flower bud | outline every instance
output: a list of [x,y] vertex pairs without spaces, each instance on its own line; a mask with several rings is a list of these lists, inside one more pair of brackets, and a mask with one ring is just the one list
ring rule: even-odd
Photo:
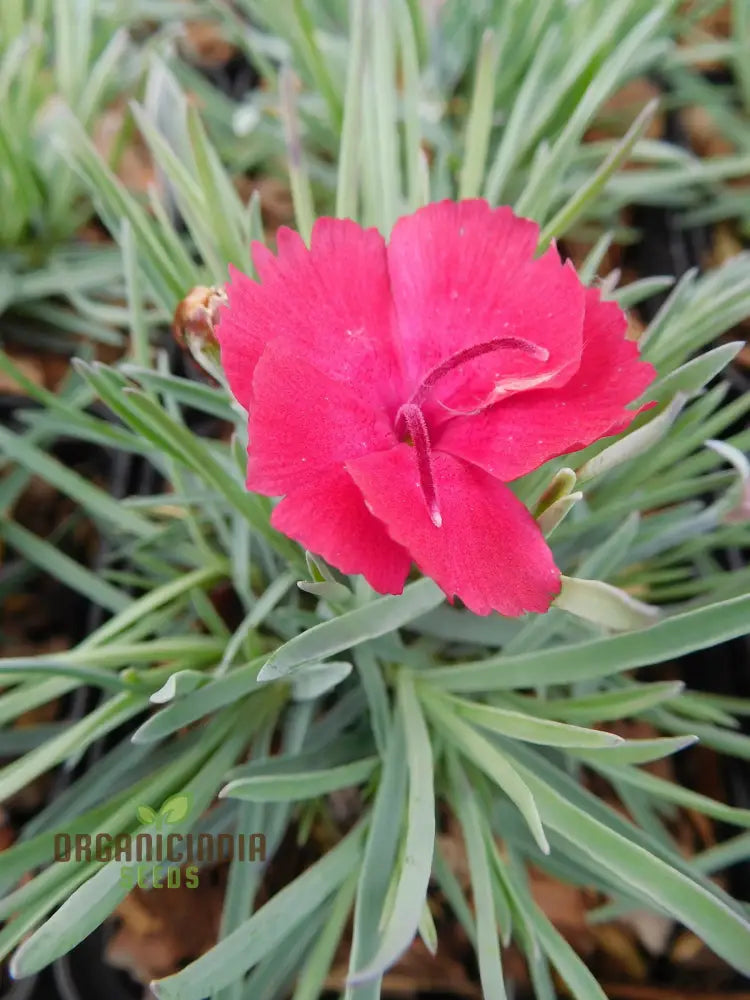
[[180,346],[187,347],[195,361],[211,376],[221,381],[221,369],[219,345],[215,332],[215,325],[218,320],[219,308],[227,303],[227,297],[222,289],[204,286],[195,286],[178,305],[175,311],[172,326],[173,333]]

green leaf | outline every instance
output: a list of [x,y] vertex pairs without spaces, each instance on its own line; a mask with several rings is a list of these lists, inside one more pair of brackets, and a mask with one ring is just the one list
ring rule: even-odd
[[430,876],[435,839],[435,809],[433,760],[430,739],[411,676],[403,669],[398,676],[398,693],[399,725],[403,728],[406,747],[406,759],[409,777],[406,833],[404,851],[392,908],[386,924],[377,954],[361,969],[349,976],[348,983],[355,986],[380,977],[410,945],[419,927]]
[[509,737],[536,744],[565,747],[596,748],[611,747],[623,742],[621,737],[611,733],[568,725],[546,719],[537,718],[523,713],[451,697],[449,703],[458,713],[472,723],[497,732]]
[[363,106],[363,82],[367,56],[366,17],[367,8],[366,0],[353,0],[350,18],[350,34],[344,112],[339,153],[337,158],[338,168],[335,214],[337,218],[358,218],[358,203],[361,137],[361,126]]
[[144,314],[144,308],[142,282],[138,268],[136,247],[131,224],[124,218],[119,233],[119,242],[122,250],[124,271],[130,319],[130,336],[131,352],[137,363],[144,366],[149,366],[150,352],[149,333]]
[[369,645],[365,644],[358,647],[354,652],[354,660],[357,670],[358,677],[368,702],[370,723],[378,750],[382,758],[386,756],[390,727],[390,707],[389,696],[380,663]]
[[[231,673],[214,679],[176,701],[169,704],[138,727],[131,737],[132,743],[145,743],[159,740],[221,708],[225,707],[250,694],[257,691],[258,685],[256,677],[257,663],[252,663],[235,670]],[[279,696],[270,694],[270,699],[275,699]],[[262,700],[253,704],[259,706]]]
[[452,742],[481,770],[488,775],[516,806],[526,822],[538,846],[543,853],[549,853],[549,846],[534,797],[517,770],[501,752],[471,726],[461,720],[444,697],[431,693],[426,685],[420,691],[425,697],[425,705],[439,731]]
[[84,749],[93,741],[116,728],[142,710],[145,704],[145,697],[128,693],[124,693],[115,696],[52,738],[18,760],[0,769],[0,801],[4,801],[51,768]]
[[354,872],[347,881],[342,884],[336,896],[329,916],[322,930],[318,935],[314,946],[299,975],[291,1000],[318,1000],[324,990],[324,986],[347,923],[352,906],[357,885],[357,873]]
[[570,752],[576,757],[593,764],[599,761],[604,764],[610,762],[614,764],[643,764],[658,760],[695,744],[698,740],[697,736],[688,735],[684,736],[665,737],[637,740],[628,740],[617,746],[591,750],[587,749],[571,748]]
[[675,698],[684,691],[684,681],[663,681],[641,684],[633,684],[577,697],[562,698],[531,703],[532,710],[553,718],[557,718],[581,724],[596,723],[613,719],[617,720],[638,714],[667,700]]
[[428,951],[433,957],[437,954],[438,946],[438,939],[437,932],[430,908],[427,898],[423,905],[422,912],[418,929],[419,936]]
[[328,692],[344,681],[352,673],[352,664],[347,661],[330,661],[317,665],[307,666],[304,672],[292,678],[292,699],[296,701],[305,701],[314,699]]
[[216,675],[221,675],[229,669],[247,637],[262,624],[291,587],[294,581],[294,575],[290,573],[281,573],[273,579],[266,589],[254,602],[253,606],[238,627],[230,640],[227,644]]
[[68,496],[95,517],[109,523],[117,530],[131,533],[141,538],[153,537],[159,529],[134,511],[127,509],[116,499],[92,484],[84,477],[37,447],[26,437],[15,434],[0,426],[0,450],[10,459],[19,463],[32,473],[39,476]]
[[351,600],[352,594],[348,587],[337,581],[312,581],[301,580],[297,582],[297,586],[300,590],[333,604],[342,603],[346,603]]
[[360,862],[363,827],[359,825],[318,861],[276,894],[253,915],[213,948],[179,972],[150,984],[158,1000],[202,1000],[212,992],[230,984],[259,962],[279,942],[304,921],[308,920],[357,868]]
[[646,131],[654,117],[658,106],[658,100],[654,98],[640,112],[626,133],[589,180],[578,188],[575,193],[568,201],[545,226],[540,235],[539,244],[540,249],[546,248],[553,239],[565,233],[599,195],[610,178],[628,158],[636,143]]
[[646,627],[653,624],[661,615],[659,609],[634,598],[622,590],[602,581],[573,578],[563,575],[561,590],[553,602],[555,606],[601,626],[618,631],[624,631]]
[[209,678],[204,673],[193,670],[180,670],[170,675],[165,684],[150,696],[149,701],[153,704],[167,704],[194,690],[207,682]]
[[153,371],[136,364],[126,363],[119,366],[119,371],[127,377],[138,381],[146,388],[166,395],[182,404],[231,423],[236,421],[238,415],[232,406],[231,401],[224,390],[165,372]]
[[381,597],[363,606],[317,625],[295,637],[280,647],[265,664],[258,675],[258,680],[264,682],[280,678],[306,663],[315,662],[398,629],[443,602],[444,595],[432,580],[422,579],[407,586],[402,595]]
[[564,937],[557,930],[537,905],[531,899],[526,910],[533,928],[536,938],[563,980],[577,1000],[607,1000],[606,996],[593,975],[586,965]]
[[[256,865],[247,865],[236,855],[231,862],[226,887],[220,932],[221,939],[227,936],[248,919],[255,906],[255,898],[264,874],[264,868]],[[291,817],[291,807],[285,803],[269,806],[253,803],[237,803],[235,831],[245,833],[263,830],[266,837],[266,861],[274,857],[282,840]],[[282,756],[296,755],[306,739],[311,715],[307,705],[291,709],[281,736]],[[261,762],[270,752],[275,721],[272,717],[259,731],[251,749],[251,758]],[[239,978],[232,983],[212,993],[211,1000],[242,1000],[246,981]]]
[[622,309],[629,310],[640,304],[644,300],[668,290],[674,285],[675,280],[671,275],[657,276],[659,275],[631,281],[628,285],[618,288],[612,296]]
[[583,493],[578,491],[569,494],[554,501],[541,513],[536,518],[540,529],[547,538],[552,534],[557,526],[563,521],[575,504],[583,498]]
[[[223,566],[210,565],[188,572],[184,572],[168,582],[154,588],[129,604],[127,608],[107,621],[92,633],[71,653],[66,654],[67,658],[85,658],[90,655],[101,662],[106,656],[116,655],[117,645],[112,643],[113,638],[135,625],[148,620],[149,614],[170,604],[192,590],[206,586],[223,576]],[[221,643],[204,636],[175,636],[142,645],[141,649],[147,656],[150,648],[153,652],[153,658],[170,655],[169,649],[179,650],[189,657],[192,648],[203,655],[207,650],[221,648]],[[138,652],[134,643],[124,655],[136,661]],[[123,660],[118,659],[114,662],[119,665]],[[97,648],[106,645],[106,651]]]
[[365,112],[373,111],[374,168],[378,187],[373,192],[373,202],[377,209],[377,221],[382,233],[388,234],[400,212],[401,190],[401,179],[396,81],[394,22],[394,5],[385,3],[369,6],[369,25],[371,33],[366,66],[366,77],[371,95],[377,95],[377,99],[366,104]]
[[[91,877],[65,900],[60,908],[22,944],[13,957],[10,969],[15,979],[33,974],[73,948],[105,919],[127,894],[128,889],[121,879],[121,862],[114,861],[101,865]],[[226,720],[217,720],[217,725],[205,732],[203,738],[189,753],[181,755],[154,783],[151,790],[156,794],[163,794],[177,782],[185,780],[208,755],[212,754],[185,788],[194,790],[199,800],[197,811],[202,811],[213,798],[219,776],[239,751],[245,739],[244,733],[240,732],[226,740]]]
[[585,844],[586,851],[597,863],[614,872],[638,893],[678,919],[697,934],[718,954],[739,971],[750,972],[750,923],[702,886],[632,841],[601,823],[523,765],[518,765],[520,773],[535,796],[545,822],[573,844]]
[[572,468],[564,467],[556,472],[545,489],[534,509],[534,516],[538,518],[542,514],[556,502],[565,498],[570,495],[576,486],[577,478],[576,472]]
[[419,63],[419,38],[421,24],[417,24],[418,18],[411,17],[415,0],[397,3],[395,13],[399,39],[400,61],[399,65],[400,81],[399,94],[403,124],[403,147],[405,164],[407,199],[406,205],[413,212],[426,202],[421,199],[424,175],[423,167],[424,155],[422,145],[422,124],[420,112],[421,80],[421,69]]
[[309,177],[304,160],[299,118],[296,103],[295,87],[296,79],[288,67],[283,67],[279,77],[280,96],[280,106],[287,152],[287,166],[293,201],[297,228],[304,241],[309,244],[315,216]]
[[477,953],[482,991],[485,1000],[505,1000],[506,996],[492,888],[493,880],[482,831],[482,813],[464,772],[454,757],[451,769],[455,801],[454,810],[460,821],[466,846],[472,890],[476,915]]
[[647,423],[614,442],[593,458],[584,463],[577,471],[578,482],[586,482],[642,454],[651,448],[666,435],[684,405],[687,397],[679,392],[662,412]]
[[[380,923],[396,858],[399,837],[403,823],[407,774],[403,764],[405,753],[405,733],[402,724],[391,725],[380,779],[367,838],[357,890],[349,965],[349,978],[358,968],[367,967],[376,956],[380,940]],[[345,1000],[380,1000],[381,976],[359,986],[347,985]]]
[[474,198],[479,196],[484,175],[491,130],[493,113],[495,76],[499,54],[499,46],[496,33],[489,27],[483,34],[476,62],[476,71],[471,105],[467,120],[465,146],[459,185],[459,199]]
[[70,588],[82,594],[100,606],[112,612],[120,612],[131,603],[132,599],[125,593],[67,555],[57,547],[31,533],[20,525],[10,521],[0,524],[0,535],[21,555]]
[[331,768],[283,775],[262,775],[237,779],[228,783],[219,793],[219,798],[234,798],[247,801],[264,802],[303,801],[341,789],[360,785],[370,777],[380,762],[379,757],[372,757]]
[[525,688],[540,684],[557,684],[609,676],[633,668],[656,664],[745,634],[750,616],[750,594],[683,612],[640,631],[583,642],[516,656],[492,656],[480,662],[435,668],[429,672],[429,684],[456,692],[486,691],[517,687]]
[[593,767],[600,771],[604,776],[630,785],[647,793],[655,800],[673,802],[685,808],[697,811],[726,823],[735,825],[750,826],[750,810],[731,806],[654,775],[631,766],[608,766],[604,757],[591,761]]
[[667,372],[656,380],[635,403],[641,405],[646,402],[668,398],[679,393],[692,395],[698,392],[728,365],[745,345],[740,341],[734,341],[719,346]]

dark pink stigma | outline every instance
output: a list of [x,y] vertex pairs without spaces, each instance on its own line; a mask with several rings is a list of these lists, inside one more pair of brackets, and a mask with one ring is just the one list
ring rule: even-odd
[[504,350],[519,350],[542,362],[549,358],[549,350],[523,338],[511,337],[496,338],[474,345],[457,352],[438,364],[429,371],[412,395],[409,403],[417,406],[422,403],[435,385],[442,379],[463,364],[483,355]]
[[442,524],[442,518],[439,507],[433,471],[431,446],[427,426],[421,410],[415,403],[409,402],[400,407],[396,417],[396,427],[397,433],[403,419],[409,441],[415,449],[421,490],[432,522],[438,529]]

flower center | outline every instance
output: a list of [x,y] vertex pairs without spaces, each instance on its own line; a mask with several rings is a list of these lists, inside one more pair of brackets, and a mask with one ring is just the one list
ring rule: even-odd
[[[515,350],[520,351],[543,363],[549,358],[549,350],[523,338],[513,337],[503,337],[489,340],[458,351],[431,369],[414,391],[409,402],[419,406],[429,395],[437,383],[463,365],[482,356],[500,351]],[[504,387],[511,388],[517,384],[511,379],[497,381],[491,391],[477,408],[461,415],[472,415],[480,412],[497,401],[498,394]],[[520,381],[525,384],[525,380]]]
[[437,527],[442,526],[442,517],[439,509],[437,494],[433,472],[432,452],[428,430],[423,414],[418,405],[410,402],[403,405],[399,410],[396,417],[396,430],[398,434],[403,423],[406,434],[404,441],[415,448],[420,486],[432,523]]
[[[540,361],[546,361],[550,355],[546,349],[522,338],[504,337],[489,340],[458,351],[431,369],[414,391],[410,399],[398,409],[395,421],[395,431],[398,436],[404,435],[401,440],[415,448],[420,487],[432,522],[437,528],[442,525],[433,467],[432,450],[428,429],[421,405],[429,396],[435,385],[462,365],[484,355],[505,350],[519,350]],[[470,415],[478,413],[494,403],[504,382],[497,383],[477,409],[461,414]]]

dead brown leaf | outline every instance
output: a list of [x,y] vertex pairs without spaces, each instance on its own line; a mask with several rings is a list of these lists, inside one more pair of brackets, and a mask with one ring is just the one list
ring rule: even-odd
[[114,913],[121,923],[107,945],[106,958],[113,966],[126,970],[133,978],[144,984],[173,973],[208,950],[217,940],[223,901],[223,880],[213,880],[208,871],[202,871],[198,887],[192,889],[185,887],[144,891],[137,888],[122,902]]
[[209,21],[185,22],[182,47],[189,58],[198,63],[205,66],[221,66],[230,60],[237,52],[236,47],[227,41],[223,36],[217,24]]

